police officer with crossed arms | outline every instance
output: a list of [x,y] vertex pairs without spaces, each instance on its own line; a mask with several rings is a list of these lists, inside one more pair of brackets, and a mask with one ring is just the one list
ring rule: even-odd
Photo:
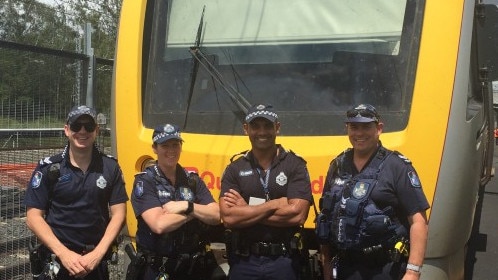
[[208,233],[206,225],[217,225],[221,223],[219,208],[204,182],[195,174],[190,174],[178,163],[182,151],[183,141],[179,127],[174,124],[158,125],[154,130],[152,138],[153,142],[152,148],[157,157],[157,163],[135,176],[133,191],[131,198],[133,208],[138,221],[136,240],[138,252],[144,257],[145,267],[141,269],[142,273],[135,278],[143,280],[164,279],[187,279],[191,280],[202,279],[209,279],[209,272],[199,268],[206,259],[201,260],[197,257],[205,252],[200,252],[207,245],[202,233]]
[[429,206],[416,172],[410,161],[399,153],[383,147],[379,139],[383,128],[383,124],[374,106],[367,104],[361,104],[347,111],[345,123],[352,148],[347,149],[332,161],[328,170],[320,204],[321,213],[317,218],[317,232],[319,240],[323,243],[320,249],[322,255],[325,279],[419,279],[426,249],[428,227],[426,213]]
[[229,279],[240,280],[252,279],[256,280],[273,279],[291,280],[300,278],[299,270],[303,267],[296,252],[292,252],[290,244],[292,238],[304,223],[307,217],[311,200],[310,180],[305,161],[275,142],[277,134],[281,131],[278,116],[271,105],[260,104],[252,107],[246,116],[243,128],[251,143],[252,150],[240,154],[240,157],[230,163],[226,168],[222,177],[220,205],[222,219],[228,233],[227,248],[229,259]]

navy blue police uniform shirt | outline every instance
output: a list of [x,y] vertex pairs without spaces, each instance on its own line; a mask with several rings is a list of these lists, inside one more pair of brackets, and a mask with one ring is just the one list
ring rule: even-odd
[[[137,174],[134,181],[133,190],[131,197],[131,201],[135,215],[138,221],[137,236],[137,243],[143,248],[160,253],[166,249],[158,247],[160,235],[153,234],[149,227],[141,217],[142,213],[151,208],[160,207],[164,204],[171,201],[190,201],[197,204],[206,205],[216,201],[203,181],[199,178],[194,190],[190,190],[188,186],[188,173],[181,165],[177,164],[176,171],[176,181],[174,187],[170,182],[156,165],[147,167],[145,171]],[[160,183],[153,178],[158,175],[161,179]]]
[[[94,147],[92,158],[88,171],[84,174],[81,169],[73,166],[70,162],[67,145],[63,153],[48,158],[42,159],[34,171],[26,192],[25,203],[27,207],[32,207],[46,211],[46,221],[58,239],[70,249],[78,251],[89,245],[97,245],[103,236],[110,219],[109,206],[126,202],[128,198],[125,187],[122,172],[115,158],[101,153]],[[60,163],[59,175],[54,179],[49,179],[48,170],[52,165]]]
[[[383,209],[388,206],[392,206],[397,217],[402,224],[409,228],[407,217],[418,212],[425,212],[430,206],[423,191],[421,183],[417,174],[409,159],[397,152],[393,152],[390,156],[385,159],[378,177],[378,181],[371,194],[370,197],[379,209]],[[330,190],[337,178],[337,173],[333,171],[335,162],[336,164],[340,156],[333,160],[328,170],[323,192],[324,193]],[[360,172],[356,168],[353,163],[353,153],[350,149],[345,155],[343,165],[343,170],[354,176]],[[370,163],[373,158],[377,153],[374,153],[365,167]]]
[[[268,180],[269,199],[277,199],[283,197],[290,199],[303,199],[311,202],[312,200],[310,179],[305,160],[291,152],[286,151],[281,145],[277,145],[279,150],[278,155],[271,165]],[[252,153],[250,151],[243,156],[238,158],[228,165],[222,176],[220,198],[226,192],[232,189],[240,193],[240,194],[249,205],[251,197],[265,200],[266,197],[263,185],[265,178],[265,173],[260,166],[256,163]],[[288,242],[299,227],[284,228],[286,227],[277,227],[260,224],[256,224],[241,231],[244,239],[250,242],[271,242],[275,243]]]

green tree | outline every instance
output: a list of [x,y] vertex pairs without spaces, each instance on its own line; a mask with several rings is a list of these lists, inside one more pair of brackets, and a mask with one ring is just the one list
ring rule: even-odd
[[[34,0],[0,0],[0,40],[53,49],[53,50],[75,52],[82,49],[83,27],[89,22],[93,28],[92,39],[92,47],[96,57],[110,59],[114,58],[114,53],[121,0],[54,0],[52,5],[43,4]],[[28,114],[33,119],[55,114],[57,119],[63,118],[69,107],[76,103],[84,103],[86,91],[86,65],[76,58],[43,54],[22,50],[16,50],[0,48],[0,97],[3,115],[7,112],[8,117],[19,119],[25,119]],[[110,65],[96,65],[94,105],[100,112],[109,112],[112,70]],[[19,114],[18,103],[22,104],[24,111],[26,106],[35,109],[29,109],[30,113]],[[38,110],[39,114],[31,113]]]
[[[91,24],[93,30],[92,35],[92,46],[95,56],[100,58],[113,59],[115,52],[115,44],[117,37],[117,31],[119,23],[119,15],[121,8],[122,0],[54,0],[56,4],[57,10],[64,15],[70,25],[76,26],[81,30],[87,23]],[[94,98],[94,104],[98,111],[109,112],[110,104],[110,99],[112,71],[112,67],[104,65],[97,65]]]
[[[70,59],[22,50],[2,48],[0,52],[0,96],[2,102],[2,113],[4,117],[13,118],[24,123],[55,112],[62,106],[70,103],[74,91],[76,62]],[[17,43],[60,50],[75,50],[75,38],[79,35],[74,29],[67,25],[64,16],[52,7],[33,0],[0,0],[0,40]]]
[[74,38],[78,36],[77,30],[67,25],[66,15],[57,11],[52,7],[34,0],[0,0],[0,13],[3,15],[0,18],[0,39],[8,41],[50,48],[75,51],[75,43]]
[[57,9],[60,13],[65,15],[64,17],[70,25],[79,27],[79,30],[83,30],[83,26],[90,23],[94,31],[92,35],[92,46],[97,57],[112,59],[114,57],[115,45],[119,20],[119,15],[121,8],[122,0],[54,0]]

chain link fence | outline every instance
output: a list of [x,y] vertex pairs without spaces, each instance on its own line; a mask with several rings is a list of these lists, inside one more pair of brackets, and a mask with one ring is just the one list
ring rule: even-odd
[[[40,159],[60,152],[67,143],[63,128],[67,114],[72,106],[85,103],[87,90],[88,59],[80,54],[72,54],[65,52],[41,50],[34,47],[25,46],[20,48],[0,44],[0,210],[0,279],[32,279],[30,271],[28,243],[37,239],[25,225],[26,209],[23,202],[25,191],[34,168]],[[112,62],[101,63],[97,60],[94,74],[94,106],[99,113],[109,116],[110,93],[112,74]],[[124,250],[120,244],[117,263],[110,265],[111,279],[124,279]],[[104,126],[97,139],[99,148],[105,152],[110,153],[109,131]]]

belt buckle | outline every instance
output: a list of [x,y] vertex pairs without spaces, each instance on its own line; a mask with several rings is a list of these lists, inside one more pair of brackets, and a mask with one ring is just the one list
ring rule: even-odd
[[266,242],[259,242],[260,246],[257,247],[259,247],[260,255],[268,256],[270,252],[270,244]]

